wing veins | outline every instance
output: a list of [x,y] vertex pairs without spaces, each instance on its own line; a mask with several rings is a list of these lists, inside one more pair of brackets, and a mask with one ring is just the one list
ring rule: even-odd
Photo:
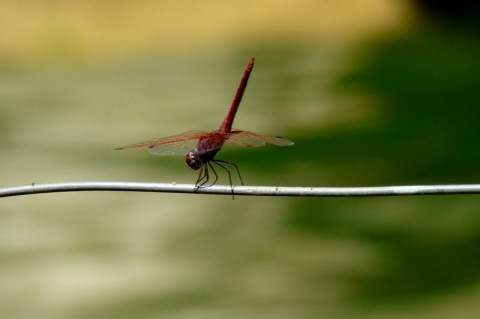
[[267,143],[278,146],[287,146],[292,145],[295,143],[285,138],[275,136],[259,135],[248,131],[238,130],[232,130],[229,137],[228,141],[235,144],[246,147],[259,147],[263,146]]

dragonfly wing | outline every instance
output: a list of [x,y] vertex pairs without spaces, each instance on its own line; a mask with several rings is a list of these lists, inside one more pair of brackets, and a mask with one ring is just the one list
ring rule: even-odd
[[273,145],[280,146],[290,146],[294,144],[294,142],[285,138],[278,136],[269,136],[261,135],[260,137],[266,142]]
[[245,147],[260,147],[266,145],[265,140],[264,140],[259,136],[252,133],[252,135],[247,134],[243,134],[248,132],[244,131],[232,131],[229,135],[228,142],[231,143]]
[[236,130],[232,130],[232,132],[230,133],[228,141],[235,144],[246,147],[258,147],[263,146],[267,143],[279,146],[289,146],[294,144],[294,142],[284,138],[276,136],[272,136],[258,135],[254,133],[248,131]]
[[154,139],[147,141],[129,145],[118,148],[116,150],[130,149],[135,148],[148,147],[151,154],[158,155],[185,155],[189,151],[195,148],[198,140],[204,137],[209,136],[210,133],[204,131],[196,130],[186,132],[173,136],[162,138]]
[[192,140],[182,141],[167,143],[169,144],[160,144],[153,146],[149,146],[148,151],[150,153],[153,155],[169,156],[184,155],[188,153],[188,152],[196,147],[199,140],[196,139]]

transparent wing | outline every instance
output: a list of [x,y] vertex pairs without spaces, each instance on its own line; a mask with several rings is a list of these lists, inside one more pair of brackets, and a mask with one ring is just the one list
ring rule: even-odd
[[208,137],[212,134],[205,131],[197,130],[194,130],[186,132],[180,134],[163,138],[154,139],[147,141],[116,148],[116,150],[120,150],[136,148],[147,147],[149,148],[149,152],[154,155],[163,155],[167,156],[172,155],[185,155],[191,150],[195,148],[200,138]]
[[279,146],[289,146],[294,144],[294,142],[284,138],[276,136],[272,136],[258,135],[254,133],[248,131],[238,130],[233,130],[229,134],[229,138],[227,141],[241,146],[248,147],[258,147],[263,146],[267,143]]

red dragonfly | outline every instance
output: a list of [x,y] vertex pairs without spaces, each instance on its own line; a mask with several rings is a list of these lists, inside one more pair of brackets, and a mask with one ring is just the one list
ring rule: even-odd
[[[248,131],[232,129],[233,122],[247,85],[248,80],[254,66],[255,58],[252,57],[246,66],[244,73],[229,111],[220,126],[218,130],[211,132],[196,130],[189,131],[176,135],[125,146],[117,148],[116,150],[130,149],[144,147],[148,147],[151,154],[156,155],[186,155],[186,162],[188,166],[194,170],[201,169],[195,185],[196,188],[211,186],[217,182],[218,176],[212,164],[213,163],[227,171],[233,195],[233,185],[230,171],[225,165],[230,165],[235,168],[242,184],[244,184],[237,166],[235,163],[221,160],[215,158],[216,154],[220,151],[225,143],[233,143],[245,147],[260,147],[267,143],[279,146],[288,146],[295,143],[285,138],[273,136],[258,135]],[[210,185],[206,185],[210,179],[209,167],[215,176],[214,180]]]

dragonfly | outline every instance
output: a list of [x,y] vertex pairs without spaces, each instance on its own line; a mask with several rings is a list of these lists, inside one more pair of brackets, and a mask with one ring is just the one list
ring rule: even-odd
[[[233,162],[221,160],[215,157],[225,144],[231,143],[245,147],[258,147],[263,146],[268,143],[278,146],[289,146],[295,143],[280,136],[273,136],[259,135],[248,131],[242,130],[232,129],[233,122],[238,109],[247,86],[249,78],[254,66],[255,59],[253,56],[247,64],[229,111],[217,131],[209,131],[193,130],[176,135],[160,138],[116,148],[115,150],[122,150],[146,147],[151,154],[156,155],[168,156],[175,155],[186,155],[186,163],[192,170],[200,170],[197,180],[195,184],[195,189],[215,185],[218,180],[218,175],[212,163],[222,168],[228,173],[232,194],[233,196],[233,186],[231,172],[227,166],[235,168],[242,185],[244,185],[238,166]],[[214,176],[214,180],[209,185],[210,177],[210,170]]]

